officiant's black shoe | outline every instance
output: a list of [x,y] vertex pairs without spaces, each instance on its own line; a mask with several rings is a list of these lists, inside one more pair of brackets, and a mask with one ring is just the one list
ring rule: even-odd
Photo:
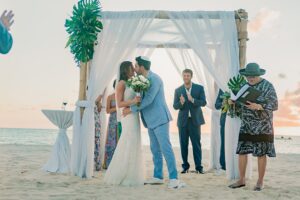
[[181,174],[185,174],[189,172],[189,169],[183,169],[181,172]]

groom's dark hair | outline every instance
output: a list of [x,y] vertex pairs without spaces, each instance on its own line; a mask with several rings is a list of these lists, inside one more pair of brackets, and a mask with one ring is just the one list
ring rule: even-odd
[[143,57],[141,56],[137,57],[135,58],[137,59],[135,59],[139,66],[145,66],[143,67],[147,70],[150,70],[151,62],[151,61],[143,59]]

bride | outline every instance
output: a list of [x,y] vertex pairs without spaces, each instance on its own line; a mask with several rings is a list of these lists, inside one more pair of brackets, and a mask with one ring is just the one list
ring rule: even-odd
[[[122,132],[118,144],[111,162],[106,172],[104,179],[105,183],[113,185],[120,185],[131,186],[144,185],[144,169],[142,155],[141,134],[139,117],[139,113],[131,113],[125,117],[121,115]],[[125,61],[121,63],[119,70],[119,81],[116,88],[116,99],[118,108],[117,112],[122,113],[121,109],[128,107],[139,102],[140,102],[140,98],[136,96],[134,91],[130,88],[126,86],[126,81],[134,75],[134,71],[133,64],[129,61]]]

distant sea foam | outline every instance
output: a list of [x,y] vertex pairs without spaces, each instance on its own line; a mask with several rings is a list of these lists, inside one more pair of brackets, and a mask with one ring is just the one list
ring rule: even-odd
[[[53,129],[31,129],[9,128],[0,128],[0,144],[5,144],[28,145],[53,145],[57,136],[57,130]],[[277,153],[289,153],[300,154],[300,143],[299,128],[279,128],[279,130],[277,129],[275,133],[277,133],[275,137],[275,146]],[[210,135],[206,133],[202,133],[201,138],[202,148],[208,150],[210,149]],[[170,136],[172,145],[179,148],[179,140],[178,133],[171,133]],[[143,145],[149,145],[149,139],[147,133],[143,132],[142,135],[142,141]],[[67,134],[71,144],[72,140],[72,130],[68,130]]]

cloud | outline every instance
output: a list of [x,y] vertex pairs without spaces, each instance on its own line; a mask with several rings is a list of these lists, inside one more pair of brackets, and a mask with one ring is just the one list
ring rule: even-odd
[[300,124],[300,82],[295,90],[291,91],[287,91],[283,99],[279,100],[279,109],[275,114],[275,124],[279,125],[294,126],[299,126]]
[[298,95],[300,95],[300,83],[299,81],[297,88],[293,91],[287,91],[285,95],[286,98],[293,99],[294,98],[298,98]]
[[[260,32],[260,31],[264,29],[271,28],[274,24],[274,22],[280,17],[280,13],[281,12],[267,9],[261,9],[256,15],[254,18],[249,20],[248,29],[250,34],[256,34]],[[278,36],[274,35],[275,38]]]

